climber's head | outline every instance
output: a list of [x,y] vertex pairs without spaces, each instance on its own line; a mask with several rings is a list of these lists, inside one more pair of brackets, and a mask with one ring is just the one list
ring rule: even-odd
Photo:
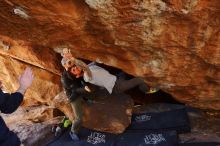
[[66,58],[62,58],[61,62],[62,66],[66,69],[64,70],[67,70],[73,66],[74,64],[73,60],[71,59]]
[[74,65],[70,68],[69,67],[69,72],[73,75],[77,77],[75,78],[78,78],[82,76],[83,76],[83,71],[81,67]]

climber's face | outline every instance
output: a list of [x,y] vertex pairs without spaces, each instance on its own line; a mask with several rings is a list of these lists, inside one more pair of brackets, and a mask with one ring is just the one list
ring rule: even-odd
[[71,67],[70,71],[74,76],[75,74],[76,78],[78,78],[82,76],[83,74],[83,73],[82,69],[78,66],[75,66],[75,65]]

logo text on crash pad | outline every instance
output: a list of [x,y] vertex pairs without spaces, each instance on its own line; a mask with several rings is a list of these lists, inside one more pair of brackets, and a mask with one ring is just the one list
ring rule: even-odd
[[104,134],[96,132],[92,132],[90,136],[88,136],[87,141],[88,142],[94,144],[105,143],[105,138],[106,136]]
[[146,135],[144,139],[146,145],[147,144],[156,144],[160,143],[164,141],[166,141],[166,140],[162,134],[148,134],[150,135]]
[[135,119],[136,122],[143,122],[150,121],[151,120],[151,116],[147,115],[138,115],[140,116],[136,116]]

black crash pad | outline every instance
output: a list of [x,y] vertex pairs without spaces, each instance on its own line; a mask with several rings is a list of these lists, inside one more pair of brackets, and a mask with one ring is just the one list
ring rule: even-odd
[[155,132],[143,131],[141,132],[127,132],[122,134],[118,139],[116,143],[116,146],[178,146],[178,141],[176,131],[171,131]]
[[68,130],[59,137],[53,140],[45,146],[95,146],[143,146],[147,145],[148,146],[177,146],[177,135],[175,131],[155,132],[144,131],[140,132],[134,132],[130,131],[119,135],[110,134],[87,129],[86,128],[82,128],[79,133],[80,141],[76,142],[72,141],[69,135],[69,130]]
[[157,113],[149,113],[133,114],[132,119],[131,125],[128,128],[128,130],[175,130],[179,133],[188,132],[190,132],[190,124],[188,116],[185,108],[180,108],[182,109],[177,109],[169,111]]
[[108,133],[100,132],[92,130],[87,129],[82,127],[79,133],[80,141],[76,142],[75,142],[70,138],[69,133],[70,130],[65,131],[60,137],[56,138],[46,145],[45,146],[80,146],[94,146],[92,145],[99,146],[113,146],[116,138],[116,135]]
[[201,142],[199,143],[180,143],[179,146],[220,146],[220,143],[210,142],[202,142],[204,143]]

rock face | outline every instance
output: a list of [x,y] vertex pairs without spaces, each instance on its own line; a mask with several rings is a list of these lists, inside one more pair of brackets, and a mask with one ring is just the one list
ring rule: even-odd
[[[178,101],[198,108],[220,110],[220,14],[220,5],[219,0],[67,0],[63,1],[59,0],[48,1],[36,0],[32,1],[22,0],[0,0],[0,78],[3,82],[6,91],[13,92],[18,88],[18,77],[27,65],[31,67],[35,75],[35,79],[31,87],[27,92],[23,103],[20,109],[10,116],[3,116],[12,131],[16,131],[25,145],[42,145],[51,135],[50,126],[60,120],[53,117],[61,116],[60,110],[71,119],[74,119],[71,108],[62,90],[60,79],[62,68],[60,64],[61,56],[57,53],[65,47],[69,47],[75,57],[98,62],[118,68],[129,74],[143,77],[150,86],[158,86],[164,91],[170,94]],[[104,98],[100,96],[92,106],[84,105],[84,126],[93,129],[114,133],[121,133],[130,123],[131,108],[134,104],[129,98],[119,97]],[[199,142],[203,138],[207,140],[206,134],[219,140],[219,118],[215,119],[216,115],[203,115],[199,117],[191,117],[194,131],[190,134],[180,136],[183,141],[195,137]]]
[[[6,91],[10,92],[14,92],[18,87],[18,80],[19,76],[24,70],[27,66],[31,67],[35,76],[35,78],[31,87],[27,90],[24,103],[23,102],[24,107],[25,105],[29,106],[34,105],[39,105],[39,103],[44,104],[49,104],[53,101],[52,100],[60,91],[62,89],[60,83],[60,76],[38,68],[38,67],[28,65],[22,62],[7,56],[4,57],[0,56],[1,71],[0,72],[4,87]],[[25,53],[27,53],[31,56],[29,51]]]
[[121,95],[113,96],[100,96],[96,98],[92,106],[83,106],[86,107],[83,114],[85,115],[83,121],[84,126],[88,128],[93,129],[100,131],[103,131],[111,133],[116,133],[118,134],[123,132],[129,125],[131,121],[131,117],[132,113],[133,103],[132,99],[128,96],[124,94],[119,94]]
[[54,135],[51,131],[53,125],[57,123],[59,123],[57,122],[63,119],[59,117],[58,118],[50,119],[50,121],[48,121],[40,123],[35,123],[28,121],[19,121],[10,126],[10,129],[17,133],[17,134],[22,142],[25,146],[39,146],[44,145],[50,141],[53,137]]
[[[182,102],[193,106],[205,109],[220,109],[220,37],[219,33],[220,19],[220,5],[219,0],[130,0],[82,0],[50,1],[2,0],[0,4],[0,45],[2,49],[7,50],[12,57],[37,66],[50,72],[50,73],[40,70],[36,71],[39,79],[29,92],[30,96],[44,102],[61,91],[60,85],[57,74],[60,74],[59,58],[52,50],[59,50],[64,47],[69,47],[77,57],[100,62],[119,68],[132,75],[144,77],[146,82],[150,85],[158,85],[163,90],[173,95],[173,97]],[[14,76],[7,77],[9,82],[13,83]],[[46,88],[44,83],[47,81],[52,88]],[[17,68],[15,61],[10,61],[11,64]],[[3,62],[2,70],[7,70]],[[1,51],[0,54],[8,54]],[[2,79],[5,74],[1,74]]]

